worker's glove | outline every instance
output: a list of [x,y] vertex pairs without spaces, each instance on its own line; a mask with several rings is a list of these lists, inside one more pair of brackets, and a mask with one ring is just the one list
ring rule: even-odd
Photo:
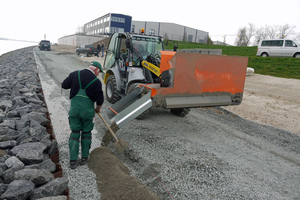
[[100,113],[100,110],[95,109],[96,114],[97,113]]
[[100,113],[101,108],[102,107],[97,105],[95,109],[96,114],[97,113]]

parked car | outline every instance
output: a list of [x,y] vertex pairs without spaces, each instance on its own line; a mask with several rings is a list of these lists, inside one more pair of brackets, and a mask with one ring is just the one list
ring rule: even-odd
[[267,56],[276,57],[289,57],[300,58],[300,45],[298,44],[294,41],[287,39],[268,39],[264,40],[261,40],[258,45],[257,52],[256,56],[269,57]]
[[87,57],[89,57],[89,55],[95,54],[93,55],[97,56],[97,48],[96,48],[92,45],[83,45],[79,47],[76,50],[76,54],[78,55],[82,54],[86,54]]
[[50,41],[46,40],[41,40],[38,47],[40,50],[46,50],[50,51],[51,50],[51,46]]

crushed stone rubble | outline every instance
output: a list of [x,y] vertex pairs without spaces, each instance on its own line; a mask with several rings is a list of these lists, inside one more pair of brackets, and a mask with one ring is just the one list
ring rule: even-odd
[[57,200],[62,199],[67,199],[68,191],[68,179],[62,176],[61,168],[57,161],[58,156],[57,141],[51,131],[51,122],[43,95],[41,84],[37,72],[36,64],[32,50],[33,46],[6,53],[0,57],[0,199],[46,199],[54,196]]

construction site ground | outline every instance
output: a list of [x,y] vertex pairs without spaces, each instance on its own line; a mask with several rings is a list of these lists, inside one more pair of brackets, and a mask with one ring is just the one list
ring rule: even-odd
[[[300,125],[299,121],[300,117],[300,80],[296,79],[290,79],[261,75],[255,73],[252,75],[246,77],[243,99],[242,104],[238,106],[233,106],[225,107],[223,108],[234,113],[244,118],[260,123],[268,125],[287,130],[300,135]],[[64,45],[55,45],[52,47],[55,51],[74,53],[77,47]],[[77,57],[80,60],[89,62],[94,61],[99,61],[103,66],[104,58],[92,56],[88,57],[82,55]]]
[[[236,106],[205,108],[195,108],[184,118],[178,117],[165,110],[152,110],[145,120],[135,120],[118,131],[117,135],[129,142],[133,150],[130,155],[118,154],[114,149],[112,144],[107,148],[99,148],[101,139],[107,129],[100,120],[96,120],[96,133],[88,167],[96,175],[98,190],[101,194],[101,199],[233,199],[300,199],[300,182],[299,178],[300,170],[300,100],[300,80],[279,78],[254,74],[246,77],[244,96],[241,105]],[[38,53],[47,72],[54,81],[58,85],[70,71],[80,69],[80,65],[69,66],[69,61],[75,58],[85,68],[88,62],[97,61],[103,64],[105,58],[79,56],[75,54],[76,48],[71,46],[57,45],[52,45],[52,52]],[[58,121],[55,133],[64,133],[67,147],[68,131],[68,125],[67,116],[68,104],[66,100],[69,91],[56,92],[52,91],[48,98],[48,107],[53,107],[52,121]],[[63,160],[62,164],[65,174],[72,177],[70,187],[71,197],[76,198],[83,194],[89,199],[93,198],[88,192],[76,185],[78,176],[86,176],[83,166],[73,171],[68,168],[67,160]],[[110,104],[106,100],[101,111],[104,115]],[[48,83],[43,86],[43,90],[55,87],[53,83]],[[61,150],[62,157],[67,156],[67,151]],[[60,100],[61,96],[66,99]]]

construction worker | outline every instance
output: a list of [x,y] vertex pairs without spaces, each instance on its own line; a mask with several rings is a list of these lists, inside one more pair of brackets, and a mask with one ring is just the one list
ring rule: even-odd
[[[101,65],[99,62],[93,61],[87,69],[75,71],[70,73],[68,77],[62,82],[62,89],[71,89],[70,94],[71,104],[69,112],[69,122],[71,133],[69,140],[70,162],[70,168],[74,169],[79,165],[77,164],[83,165],[87,164],[89,156],[89,152],[91,145],[91,132],[94,126],[94,122],[95,112],[99,113],[104,100],[101,81],[97,77],[101,71],[102,73]],[[79,146],[81,142],[81,162],[78,158],[79,150]],[[96,108],[94,103],[96,102]]]

